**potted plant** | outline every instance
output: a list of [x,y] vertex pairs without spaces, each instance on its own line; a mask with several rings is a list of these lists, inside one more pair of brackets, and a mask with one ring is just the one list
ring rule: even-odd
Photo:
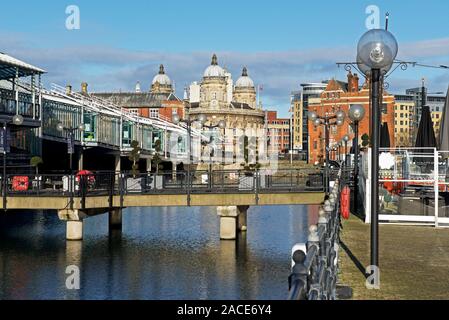
[[141,181],[142,183],[142,181],[141,177],[138,177],[139,173],[139,167],[138,163],[140,159],[141,147],[140,149],[139,142],[135,140],[134,139],[131,143],[131,147],[132,149],[128,157],[128,158],[132,163],[132,171],[131,169],[132,176],[131,178],[127,178],[127,190],[137,191],[141,191],[142,187]]
[[246,135],[243,142],[244,146],[244,162],[240,164],[243,169],[243,176],[239,176],[239,190],[254,190],[254,181],[255,181],[254,177],[258,170],[262,166],[258,162],[257,152],[256,155],[256,163],[249,163],[249,139]]
[[162,150],[161,144],[161,140],[157,139],[155,142],[154,147],[155,152],[152,158],[152,162],[155,168],[155,175],[154,188],[157,189],[162,189],[163,187],[163,175],[159,175],[160,164],[162,161],[162,157],[161,159],[160,153]]
[[43,164],[43,160],[42,158],[38,156],[35,156],[30,159],[30,165],[35,168],[36,176],[33,182],[33,187],[38,187],[39,182],[41,179],[39,176],[39,166]]

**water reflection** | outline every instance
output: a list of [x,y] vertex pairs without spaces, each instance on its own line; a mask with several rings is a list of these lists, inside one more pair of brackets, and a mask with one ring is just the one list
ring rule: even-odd
[[[85,222],[85,237],[83,242],[65,242],[65,225],[54,212],[12,213],[0,218],[0,299],[284,299],[287,292],[287,280],[290,264],[290,250],[295,243],[306,239],[308,225],[317,221],[317,207],[293,206],[274,206],[270,207],[251,207],[248,213],[248,234],[240,234],[238,241],[219,241],[219,221],[214,207],[176,208],[137,208],[124,210],[123,232],[115,231],[109,234],[107,215],[90,218]],[[81,271],[81,290],[73,291],[65,289],[66,269],[70,265],[78,265]]]

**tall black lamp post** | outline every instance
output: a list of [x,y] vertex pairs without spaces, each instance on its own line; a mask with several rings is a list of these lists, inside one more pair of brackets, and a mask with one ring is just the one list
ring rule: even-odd
[[350,139],[349,135],[345,135],[342,140],[342,142],[344,145],[344,164],[346,168],[348,165],[348,143]]
[[10,146],[9,136],[10,136],[8,125],[11,124],[18,126],[22,125],[24,120],[22,115],[16,114],[11,121],[6,121],[3,123],[3,127],[1,131],[1,135],[0,140],[1,146],[0,148],[3,153],[3,175],[2,179],[3,183],[2,193],[3,199],[3,209],[6,210],[7,183],[7,175],[6,171],[7,167],[7,153],[9,152]]
[[312,111],[307,114],[309,118],[314,124],[316,126],[324,125],[325,131],[325,158],[324,179],[324,185],[325,193],[328,194],[329,190],[329,163],[330,143],[330,139],[329,135],[330,127],[336,125],[340,126],[343,125],[346,116],[343,111],[339,110],[334,114],[327,114],[321,118],[317,113]]
[[382,29],[374,29],[365,33],[359,41],[357,51],[357,61],[360,69],[365,71],[365,75],[370,76],[371,92],[371,111],[370,115],[371,125],[371,144],[372,148],[371,161],[371,265],[375,267],[379,266],[378,258],[379,254],[378,246],[379,240],[379,223],[378,219],[379,209],[379,202],[378,179],[379,165],[378,161],[380,133],[382,98],[382,89],[381,85],[385,74],[391,69],[398,52],[398,45],[396,39],[389,31]]
[[62,123],[58,123],[56,129],[60,132],[66,132],[67,134],[67,143],[68,147],[69,159],[70,163],[69,164],[70,174],[73,174],[73,160],[72,158],[75,151],[74,145],[75,139],[75,132],[78,131],[82,132],[86,129],[85,128],[84,124],[81,124],[77,127],[65,127]]
[[354,190],[353,201],[354,209],[357,213],[358,203],[358,186],[359,164],[359,155],[360,151],[359,146],[359,124],[363,119],[365,115],[365,108],[361,105],[351,105],[348,114],[349,117],[352,122],[355,136],[354,141]]
[[[207,122],[207,117],[204,115],[200,115],[199,118],[201,125],[202,123],[202,128],[205,128],[210,130],[217,129],[225,129],[226,127],[226,123],[224,120],[220,120],[217,124],[206,125],[205,123]],[[211,146],[208,147],[210,147],[209,160],[209,175],[208,182],[210,188],[212,185],[212,157],[214,152]],[[212,144],[213,140],[211,135],[211,140],[209,141],[209,145]]]

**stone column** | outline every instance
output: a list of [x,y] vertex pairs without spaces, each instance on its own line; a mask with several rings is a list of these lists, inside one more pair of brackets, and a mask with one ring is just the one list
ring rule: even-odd
[[80,150],[78,162],[78,169],[79,171],[84,170],[84,151],[82,150]]
[[152,164],[151,159],[152,158],[147,158],[146,161],[146,169],[147,173],[150,173],[151,171]]
[[112,209],[109,213],[109,230],[121,230],[122,228],[122,209],[120,208],[114,208],[116,209]]
[[217,214],[220,218],[220,239],[225,240],[235,240],[237,235],[237,219],[238,215],[237,211],[237,207],[233,206],[223,206],[221,207],[217,207]]
[[70,220],[66,222],[66,239],[70,241],[78,241],[83,239],[83,221],[81,220],[76,221]]
[[237,215],[238,225],[238,230],[242,232],[246,232],[247,230],[247,212],[249,208],[249,206],[237,206],[237,210],[238,216]]
[[58,210],[58,215],[59,219],[66,222],[66,240],[71,240],[75,241],[83,239],[83,219],[87,217],[86,213],[76,209],[72,210],[68,209]]
[[121,172],[121,157],[120,155],[116,155],[115,158],[115,169],[114,167],[115,172]]

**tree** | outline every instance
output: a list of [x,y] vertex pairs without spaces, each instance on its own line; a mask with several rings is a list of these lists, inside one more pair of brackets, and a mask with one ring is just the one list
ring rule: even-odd
[[369,146],[370,142],[370,136],[369,138],[368,134],[365,133],[362,137],[362,146],[365,147]]
[[33,168],[34,166],[36,171],[36,175],[37,177],[39,173],[38,172],[39,169],[38,169],[41,164],[43,164],[43,162],[42,158],[38,156],[35,156],[30,159],[30,164]]
[[131,142],[132,151],[131,151],[129,156],[129,160],[133,162],[132,169],[132,173],[135,179],[139,172],[138,170],[139,168],[138,163],[140,159],[141,147],[140,149],[139,142],[134,140],[134,141]]
[[159,167],[162,160],[160,156],[160,152],[162,151],[161,144],[161,140],[159,139],[158,138],[155,142],[154,147],[155,153],[152,158],[152,162],[155,164],[156,174],[157,176],[159,172]]
[[249,152],[251,147],[254,147],[254,144],[249,141],[251,140],[247,137],[249,136],[244,136],[243,139],[243,151],[244,161],[245,162],[240,165],[244,168],[246,176],[247,175],[252,175],[254,171],[255,171],[261,167],[260,163],[258,161],[258,152],[256,152],[256,162],[254,163],[250,163],[250,156]]

